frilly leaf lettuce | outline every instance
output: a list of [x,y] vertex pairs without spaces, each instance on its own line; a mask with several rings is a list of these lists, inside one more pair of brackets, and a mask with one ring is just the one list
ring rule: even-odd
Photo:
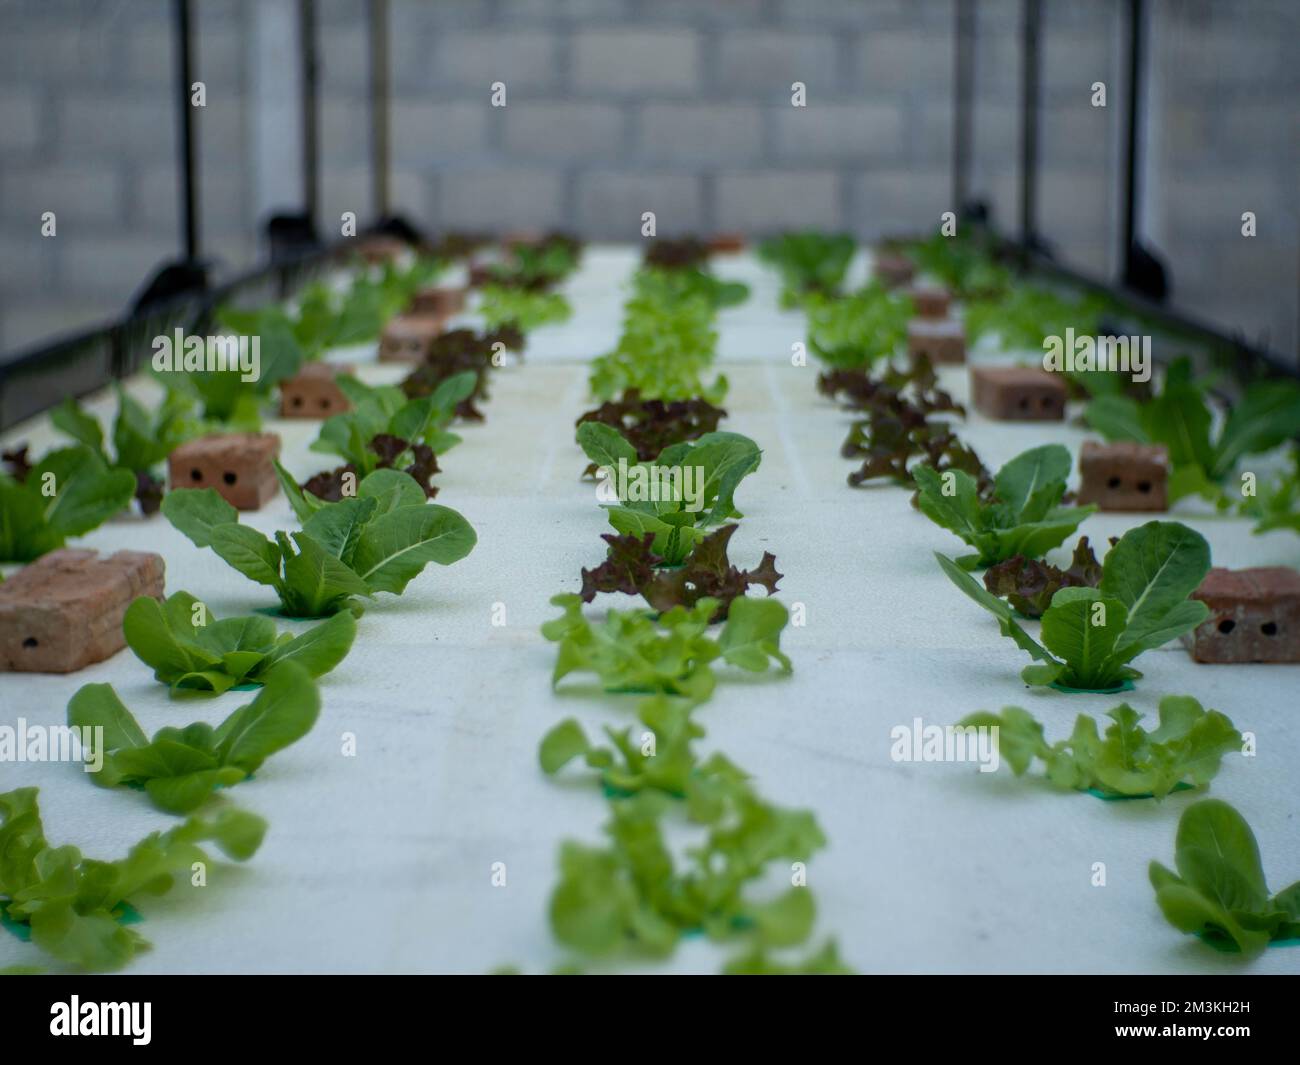
[[680,868],[666,844],[661,821],[673,800],[655,792],[644,791],[610,805],[611,818],[604,828],[610,842],[603,849],[566,841],[560,851],[560,879],[550,899],[550,920],[555,935],[563,944],[586,955],[607,956],[628,953],[663,957],[673,953],[683,934],[699,931],[718,941],[749,938],[757,948],[791,946],[807,939],[815,918],[815,905],[808,887],[793,887],[771,899],[758,902],[748,892],[770,861],[805,861],[826,842],[811,812],[777,808],[759,799],[743,780],[727,779],[700,822],[709,827],[704,841],[687,851],[687,858]]
[[682,400],[700,398],[717,405],[726,393],[727,381],[722,375],[709,384],[704,380],[715,358],[717,334],[713,327],[716,306],[710,296],[698,291],[684,292],[668,284],[659,284],[639,278],[634,283],[634,292],[626,304],[622,332],[615,350],[592,361],[589,379],[590,390],[599,400],[608,400],[634,389],[645,399]]
[[807,313],[809,349],[820,359],[833,367],[844,369],[860,368],[893,355],[907,337],[907,322],[912,315],[912,302],[906,296],[893,294],[876,281],[855,293],[840,297],[830,297],[811,292],[803,303]]
[[85,858],[74,846],[50,847],[45,838],[35,787],[0,793],[0,909],[10,921],[29,923],[32,943],[57,959],[86,970],[118,970],[149,944],[138,932],[117,923],[123,904],[133,904],[144,895],[164,895],[180,880],[188,880],[194,862],[211,863],[211,858],[198,844],[210,841],[234,861],[246,861],[259,849],[267,824],[252,813],[225,807],[207,818],[193,817],[168,831],[152,833],[132,848],[125,858],[110,862]]
[[546,734],[539,749],[539,762],[545,774],[554,775],[575,759],[582,758],[588,767],[599,770],[601,782],[610,792],[624,795],[652,789],[682,800],[690,794],[707,805],[710,791],[721,781],[741,781],[746,776],[721,755],[714,756],[701,766],[691,745],[705,733],[693,720],[691,701],[659,695],[643,701],[638,712],[639,719],[655,740],[649,751],[645,739],[626,728],[620,730],[604,727],[613,749],[593,746],[575,718],[566,718]]
[[490,329],[510,325],[526,333],[543,326],[565,322],[572,316],[572,307],[561,293],[542,292],[490,284],[483,288],[480,301],[476,309]]
[[741,597],[733,602],[727,621],[715,640],[707,632],[718,602],[705,597],[692,608],[677,607],[656,616],[642,611],[609,611],[601,623],[593,624],[583,615],[581,598],[573,593],[554,596],[550,603],[563,609],[563,615],[542,625],[543,636],[560,645],[552,678],[554,685],[573,672],[596,672],[606,691],[630,691],[684,696],[699,702],[709,697],[717,681],[710,664],[718,658],[747,671],[764,672],[774,663],[786,674],[793,668],[779,646],[780,633],[789,618],[786,609],[778,600]]
[[1080,713],[1069,738],[1048,745],[1042,725],[1023,709],[1007,706],[1000,715],[984,712],[968,716],[958,723],[962,727],[998,727],[999,752],[1018,777],[1025,773],[1035,758],[1043,762],[1048,780],[1061,789],[1096,790],[1106,795],[1131,797],[1152,796],[1160,800],[1181,785],[1204,788],[1218,772],[1222,757],[1241,748],[1242,737],[1229,718],[1215,710],[1207,711],[1190,696],[1168,696],[1159,701],[1159,726],[1149,733],[1140,726],[1141,715],[1125,702],[1106,713],[1112,722],[1100,736],[1096,719]]

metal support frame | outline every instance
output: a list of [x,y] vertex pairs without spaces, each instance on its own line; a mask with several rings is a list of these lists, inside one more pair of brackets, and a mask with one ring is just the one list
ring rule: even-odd
[[314,230],[318,223],[319,203],[319,125],[318,102],[319,70],[316,25],[315,0],[299,0],[299,43],[302,50],[301,75],[301,96],[303,211],[309,226]]
[[383,219],[389,216],[389,102],[388,5],[387,0],[368,0],[370,106],[371,113],[372,209],[376,218]]
[[1137,180],[1140,94],[1142,89],[1143,37],[1143,0],[1129,0],[1126,41],[1127,56],[1125,98],[1124,166],[1123,172],[1120,248],[1126,280],[1132,251],[1137,241]]
[[1040,49],[1041,29],[1041,0],[1023,0],[1021,36],[1022,53],[1020,152],[1019,180],[1020,184],[1020,212],[1019,227],[1021,243],[1031,248],[1040,246],[1037,231],[1037,191],[1039,156],[1039,124],[1041,57]]
[[180,227],[184,241],[183,253],[186,260],[193,262],[199,258],[198,179],[196,159],[195,117],[190,95],[194,79],[192,13],[190,0],[174,0],[174,10],[176,34],[176,63],[178,118],[178,142],[180,150],[180,163],[178,175],[180,199]]
[[954,73],[952,180],[953,210],[960,216],[965,216],[969,208],[974,117],[974,0],[955,0],[954,13]]

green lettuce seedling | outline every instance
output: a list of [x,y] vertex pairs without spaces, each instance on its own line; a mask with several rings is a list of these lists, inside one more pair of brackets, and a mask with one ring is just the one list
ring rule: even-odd
[[1166,696],[1158,703],[1159,725],[1149,733],[1140,724],[1141,715],[1125,702],[1106,713],[1112,722],[1100,736],[1096,719],[1080,713],[1070,737],[1048,745],[1042,724],[1020,707],[1005,707],[1000,715],[980,711],[961,720],[959,727],[997,727],[1000,753],[1018,777],[1025,773],[1035,757],[1044,763],[1048,781],[1065,790],[1095,790],[1105,796],[1152,796],[1160,800],[1181,785],[1205,788],[1217,773],[1223,756],[1241,748],[1242,738],[1230,719],[1216,710],[1207,711],[1191,696]]
[[1253,531],[1257,535],[1276,529],[1287,529],[1300,534],[1300,448],[1292,448],[1290,456],[1290,466],[1269,479],[1259,481],[1256,487],[1256,496],[1244,497],[1238,505],[1238,513],[1257,521]]
[[392,444],[385,452],[396,451],[396,455],[387,460],[388,467],[399,468],[416,459],[411,450],[421,444],[440,454],[455,446],[462,439],[447,428],[455,418],[457,405],[470,396],[477,386],[477,375],[472,372],[463,372],[443,380],[431,395],[409,400],[396,386],[368,387],[349,375],[339,375],[338,385],[351,402],[352,410],[331,416],[323,422],[317,440],[312,443],[311,450],[340,456],[356,470],[359,479],[376,470],[385,456],[373,446],[377,437],[387,437]]
[[1060,506],[1072,464],[1069,451],[1060,444],[1038,446],[1017,456],[1000,469],[995,478],[992,501],[981,500],[977,480],[962,470],[939,471],[920,463],[911,470],[918,487],[918,506],[933,522],[953,532],[978,551],[978,555],[961,557],[957,562],[965,568],[988,567],[1018,555],[1037,559],[1072,535],[1084,519],[1096,510],[1096,506],[1072,507]]
[[[710,527],[741,514],[734,508],[734,492],[743,478],[758,468],[762,454],[754,441],[738,433],[715,432],[667,447],[651,463],[638,463],[636,448],[614,427],[598,422],[584,422],[578,426],[577,441],[593,464],[610,472],[609,484],[616,490],[622,471],[626,471],[627,496],[641,495],[636,486],[667,485],[674,490],[657,494],[675,497],[666,499],[628,498],[605,507],[611,525],[621,534],[654,535],[652,550],[669,565],[680,565]],[[695,499],[686,498],[693,487],[698,492]]]
[[803,959],[789,962],[772,958],[766,948],[759,946],[728,961],[723,970],[723,975],[766,975],[783,976],[806,975],[855,975],[855,971],[840,956],[838,946],[834,940],[829,940],[820,948]]
[[788,621],[788,610],[776,599],[741,597],[732,602],[728,618],[716,639],[708,635],[710,621],[719,603],[706,597],[689,610],[678,606],[657,616],[643,611],[609,611],[601,623],[594,625],[582,614],[582,601],[577,594],[554,595],[550,603],[563,609],[563,615],[542,625],[542,634],[559,645],[552,685],[574,672],[597,673],[606,691],[633,691],[685,696],[697,702],[708,699],[717,681],[709,663],[718,658],[749,672],[765,672],[774,660],[784,674],[792,671],[789,659],[779,650],[780,633]]
[[652,789],[676,798],[688,799],[688,810],[708,809],[719,787],[745,780],[747,776],[721,754],[715,754],[701,764],[691,746],[705,733],[692,719],[692,701],[659,695],[643,701],[637,717],[654,738],[653,747],[647,748],[645,733],[634,737],[631,729],[614,730],[607,725],[604,730],[614,749],[593,746],[575,718],[566,718],[546,734],[539,749],[539,762],[545,774],[554,775],[576,758],[582,758],[588,767],[599,770],[601,782],[609,794],[625,795]]
[[642,278],[643,270],[634,281],[633,296],[626,302],[622,332],[615,350],[592,361],[588,386],[599,400],[606,401],[635,389],[642,399],[685,400],[700,398],[714,404],[720,403],[728,388],[725,376],[720,375],[710,384],[704,380],[715,358],[718,333],[713,329],[716,307],[712,295]]
[[894,294],[878,282],[872,282],[856,293],[840,297],[830,297],[812,293],[804,301],[807,313],[809,350],[824,362],[835,368],[852,369],[867,366],[878,360],[890,358],[906,339],[908,322],[913,312],[912,301],[905,296]]
[[1180,359],[1169,367],[1160,394],[1141,402],[1127,396],[1109,395],[1095,397],[1084,412],[1087,422],[1107,439],[1165,445],[1170,453],[1169,502],[1194,493],[1214,499],[1244,456],[1270,451],[1300,433],[1300,384],[1287,380],[1268,380],[1251,383],[1229,411],[1216,438],[1213,432],[1215,418],[1206,397],[1206,383],[1193,380],[1191,360]]
[[782,279],[781,306],[787,308],[797,306],[806,293],[815,292],[832,295],[838,292],[846,275],[856,247],[854,239],[848,234],[825,234],[813,231],[788,233],[761,241],[757,249],[757,257],[763,262],[777,269]]
[[155,671],[155,678],[171,687],[173,695],[181,693],[219,694],[244,683],[260,684],[279,663],[295,662],[312,677],[319,677],[336,667],[348,653],[356,633],[356,621],[350,611],[342,611],[299,636],[278,632],[272,619],[259,615],[213,620],[206,606],[187,592],[181,590],[162,603],[148,596],[135,599],[125,613],[123,627],[126,642],[136,656]]
[[129,505],[136,491],[136,477],[126,468],[112,468],[90,447],[80,445],[49,451],[19,480],[0,470],[0,562],[28,562],[64,545],[67,538],[89,532]]
[[165,496],[162,511],[171,523],[199,547],[209,547],[232,567],[258,583],[272,587],[280,598],[283,613],[289,617],[313,618],[329,616],[348,606],[353,596],[373,597],[381,591],[399,595],[430,561],[447,566],[466,556],[477,542],[473,528],[456,510],[427,502],[424,491],[408,474],[381,468],[361,480],[356,496],[310,510],[295,486],[289,497],[298,514],[308,513],[300,533],[276,532],[274,540],[238,521],[238,512],[212,489],[177,489]]
[[1065,587],[1056,592],[1042,619],[1041,644],[1033,639],[1015,619],[1011,606],[986,590],[957,563],[936,552],[936,559],[955,585],[998,618],[1002,633],[1043,664],[1026,666],[1021,675],[1026,683],[1099,691],[1112,690],[1142,674],[1128,665],[1137,656],[1195,629],[1210,613],[1205,603],[1188,598],[1210,570],[1210,548],[1202,536],[1178,522],[1150,522],[1126,533],[1104,557],[1100,587]]
[[194,817],[166,832],[154,832],[133,847],[124,859],[106,862],[83,857],[75,846],[50,847],[45,838],[36,788],[25,788],[0,794],[0,912],[6,920],[29,928],[32,943],[57,959],[88,971],[118,970],[150,944],[137,932],[119,922],[126,908],[146,895],[163,895],[179,881],[189,882],[195,863],[212,864],[212,859],[198,844],[209,840],[234,861],[246,861],[259,849],[267,827],[265,821],[251,813],[224,807],[208,818]]
[[572,309],[567,299],[560,293],[552,293],[490,284],[483,287],[477,310],[490,330],[510,325],[526,333],[542,326],[565,322],[571,317]]
[[154,371],[154,376],[170,391],[174,390],[200,401],[203,420],[242,430],[256,430],[260,425],[260,408],[278,382],[296,374],[305,360],[304,352],[295,335],[292,321],[279,305],[269,305],[252,312],[225,312],[222,323],[244,335],[259,338],[259,363],[257,380],[246,381],[240,372],[227,369],[184,371]]
[[124,784],[142,787],[154,804],[164,811],[181,815],[199,808],[217,788],[230,787],[248,778],[272,755],[307,735],[318,717],[320,704],[317,688],[306,669],[286,660],[267,673],[264,686],[251,702],[232,713],[216,728],[198,721],[182,729],[164,726],[149,740],[132,714],[109,684],[87,684],[76,692],[67,706],[67,724],[74,729],[102,729],[102,750],[90,752],[95,758],[103,756],[102,766],[88,774],[99,786],[112,787]]
[[560,851],[560,879],[550,899],[550,921],[558,941],[586,955],[605,956],[628,953],[665,957],[673,952],[684,934],[700,931],[717,941],[748,938],[759,947],[789,947],[806,941],[815,922],[815,901],[807,886],[793,886],[766,902],[751,899],[749,889],[768,872],[770,863],[806,862],[826,841],[813,815],[809,811],[783,809],[762,801],[743,780],[732,780],[722,789],[719,800],[703,819],[709,831],[679,867],[665,841],[662,820],[674,801],[658,792],[644,791],[610,805],[611,819],[605,826],[610,845],[594,848],[566,840]]
[[1175,845],[1176,874],[1155,860],[1150,863],[1149,876],[1159,907],[1168,922],[1180,931],[1197,935],[1202,941],[1220,951],[1252,957],[1262,952],[1270,942],[1300,938],[1300,880],[1270,897],[1255,836],[1241,814],[1222,800],[1206,799],[1188,806],[1180,818]]
[[996,335],[1003,349],[1028,349],[1041,352],[1045,338],[1064,336],[1068,328],[1078,335],[1096,335],[1107,306],[1105,300],[1095,295],[1087,295],[1077,298],[1063,296],[1055,291],[1036,285],[1017,283],[1005,291],[965,300],[964,314],[968,343],[973,344],[986,335]]
[[203,432],[204,425],[193,413],[192,399],[170,390],[152,415],[139,403],[130,397],[118,383],[117,388],[118,412],[113,424],[112,439],[115,455],[111,458],[106,449],[103,431],[98,420],[70,397],[49,413],[55,428],[95,451],[107,466],[129,470],[136,479],[135,494],[145,515],[155,513],[159,508],[164,490],[164,479],[159,468],[176,447]]

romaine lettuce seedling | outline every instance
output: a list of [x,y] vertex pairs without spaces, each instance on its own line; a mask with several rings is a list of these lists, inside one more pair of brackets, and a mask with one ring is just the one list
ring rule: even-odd
[[[635,448],[615,428],[595,421],[579,425],[576,438],[591,462],[609,472],[606,482],[617,494],[622,481],[628,491],[619,495],[621,502],[605,506],[611,525],[621,534],[654,534],[653,550],[668,565],[679,565],[704,537],[706,529],[741,514],[734,508],[733,494],[743,478],[758,468],[762,454],[752,439],[736,433],[718,432],[706,434],[693,441],[668,446],[651,463],[639,463]],[[660,498],[642,498],[649,493]]]
[[0,911],[6,920],[27,927],[32,943],[57,959],[89,971],[118,970],[150,944],[138,933],[118,922],[126,907],[146,895],[162,895],[180,881],[189,882],[195,862],[211,865],[213,860],[198,844],[209,840],[231,859],[246,862],[260,847],[267,825],[253,813],[223,807],[208,818],[194,817],[168,831],[152,833],[132,848],[126,858],[111,862],[84,858],[75,846],[52,847],[46,841],[35,787],[0,793]]
[[63,546],[68,537],[85,534],[130,505],[136,489],[136,476],[126,468],[110,468],[101,456],[83,444],[47,452],[36,464],[23,472],[22,481],[0,470],[0,562],[27,562]]
[[999,752],[1018,777],[1025,773],[1035,758],[1044,763],[1048,781],[1065,790],[1095,790],[1104,796],[1162,798],[1180,786],[1205,787],[1217,773],[1223,756],[1241,748],[1242,738],[1230,719],[1216,710],[1207,711],[1191,696],[1165,696],[1158,705],[1159,725],[1149,733],[1140,724],[1141,715],[1125,702],[1106,713],[1112,722],[1100,736],[1095,718],[1078,714],[1071,737],[1048,745],[1042,724],[1020,707],[1005,707],[1000,715],[986,712],[975,713],[958,722],[960,727],[998,727]]
[[1155,860],[1150,863],[1149,876],[1159,906],[1167,921],[1180,931],[1197,935],[1202,941],[1220,951],[1252,957],[1262,953],[1270,942],[1300,938],[1300,880],[1270,897],[1255,836],[1241,814],[1222,800],[1204,799],[1187,807],[1180,818],[1175,845],[1176,874]]
[[185,591],[175,593],[162,603],[148,596],[135,599],[125,613],[123,627],[127,644],[140,660],[155,670],[155,678],[171,687],[172,693],[220,694],[244,683],[260,684],[279,663],[292,661],[317,678],[338,665],[350,650],[357,625],[351,611],[342,611],[299,636],[278,632],[271,618],[257,615],[216,620],[202,603]]
[[1290,466],[1269,479],[1261,480],[1257,486],[1257,495],[1243,499],[1238,505],[1238,513],[1256,520],[1254,533],[1259,534],[1276,529],[1287,529],[1300,534],[1300,448],[1293,448],[1290,457]]
[[1194,493],[1215,499],[1243,456],[1268,452],[1300,433],[1300,384],[1287,380],[1267,380],[1250,384],[1225,418],[1216,440],[1212,433],[1214,416],[1206,398],[1206,385],[1193,379],[1190,359],[1179,359],[1168,368],[1162,388],[1154,398],[1141,402],[1121,394],[1097,396],[1084,411],[1087,422],[1107,439],[1162,444],[1168,448],[1171,470],[1168,489],[1170,502]]
[[112,436],[115,457],[110,458],[105,447],[104,433],[97,419],[86,411],[71,396],[49,413],[55,428],[95,451],[107,466],[130,470],[136,480],[135,495],[145,516],[158,512],[165,486],[165,479],[158,469],[177,446],[204,432],[204,424],[194,415],[192,399],[170,390],[152,416],[117,383],[118,412],[113,425]]
[[1041,645],[1016,622],[1011,606],[986,590],[957,563],[936,552],[936,559],[955,585],[998,618],[1002,633],[1043,664],[1026,666],[1021,675],[1026,683],[1098,691],[1112,690],[1142,674],[1127,664],[1137,656],[1195,629],[1210,613],[1205,603],[1189,598],[1210,569],[1210,549],[1203,536],[1177,522],[1150,522],[1127,532],[1104,557],[1099,587],[1065,587],[1056,592],[1042,618]]
[[810,292],[832,295],[838,292],[846,275],[856,247],[854,239],[848,234],[825,234],[813,231],[788,233],[763,240],[758,246],[757,255],[761,261],[777,269],[782,278],[781,307],[796,307],[803,297]]
[[223,323],[245,335],[257,338],[259,355],[256,380],[246,380],[243,373],[227,369],[208,369],[184,372],[174,370],[154,371],[154,376],[167,388],[198,399],[202,406],[202,419],[231,428],[254,431],[260,428],[260,406],[277,383],[297,373],[306,357],[295,335],[291,319],[279,305],[269,305],[250,312],[224,312]]
[[111,788],[122,784],[140,786],[158,808],[174,814],[189,813],[203,804],[216,789],[233,786],[251,776],[267,758],[308,734],[319,714],[320,698],[315,684],[303,667],[286,660],[268,672],[259,695],[214,727],[198,721],[182,729],[164,726],[149,740],[132,714],[109,684],[87,684],[76,692],[67,706],[67,724],[74,729],[102,729],[102,750],[90,752],[93,758],[103,757],[102,765],[88,774],[97,785]]
[[911,471],[919,489],[918,506],[935,523],[950,530],[978,551],[978,555],[961,557],[957,562],[966,568],[987,567],[1019,555],[1037,559],[1071,535],[1096,506],[1068,507],[1061,505],[1072,463],[1069,451],[1063,445],[1051,444],[1028,450],[1006,463],[995,476],[992,502],[981,499],[977,479],[959,468],[940,472],[925,464],[917,465]]
[[238,512],[212,489],[177,489],[165,496],[162,511],[171,523],[199,547],[209,547],[232,567],[258,583],[273,587],[280,599],[285,616],[309,618],[327,617],[348,606],[353,596],[373,597],[381,591],[399,595],[430,561],[447,566],[466,556],[476,544],[475,531],[457,511],[427,501],[424,491],[407,473],[381,468],[360,481],[357,496],[314,507],[295,488],[285,485],[295,510],[303,521],[302,532],[276,532],[274,540],[238,521]]

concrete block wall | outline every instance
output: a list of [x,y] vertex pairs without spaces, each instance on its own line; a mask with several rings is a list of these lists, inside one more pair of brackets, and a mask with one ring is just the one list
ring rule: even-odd
[[[392,205],[432,229],[562,227],[595,239],[634,239],[643,211],[655,210],[661,234],[727,229],[766,232],[792,227],[848,229],[862,237],[934,227],[951,202],[953,0],[391,0]],[[85,0],[0,0],[0,351],[121,306],[149,268],[176,248],[170,30],[166,0],[105,4]],[[1291,0],[1244,0],[1268,15],[1257,21],[1231,0],[1163,0],[1155,5],[1153,77],[1174,88],[1151,96],[1161,137],[1149,163],[1151,237],[1171,252],[1177,293],[1294,348],[1295,286],[1278,296],[1257,279],[1297,253],[1294,213],[1286,230],[1282,186],[1294,179],[1293,77],[1281,62],[1254,63],[1300,22]],[[1099,273],[1114,271],[1122,88],[1118,28],[1122,0],[1045,0],[1039,229],[1069,262]],[[259,221],[272,206],[258,190],[254,127],[258,122],[254,0],[198,0],[200,68],[210,99],[200,118],[204,245],[234,268],[254,262]],[[367,38],[364,0],[320,0],[322,224],[335,227],[343,211],[370,214]],[[979,0],[974,185],[1008,229],[1016,225],[1020,0]],[[1252,246],[1223,245],[1222,261],[1256,256],[1251,291],[1225,270],[1207,284],[1200,241],[1222,187],[1252,187],[1260,204],[1279,213]],[[1180,102],[1188,66],[1222,72],[1218,85],[1239,65],[1260,75],[1253,93],[1235,83],[1221,116],[1214,100]],[[59,238],[41,240],[33,216],[48,202],[59,211]],[[1109,107],[1090,106],[1092,82],[1107,82]],[[806,83],[808,107],[791,107],[793,81]],[[490,106],[493,82],[506,85],[506,107]],[[1181,160],[1197,164],[1185,182]]]

